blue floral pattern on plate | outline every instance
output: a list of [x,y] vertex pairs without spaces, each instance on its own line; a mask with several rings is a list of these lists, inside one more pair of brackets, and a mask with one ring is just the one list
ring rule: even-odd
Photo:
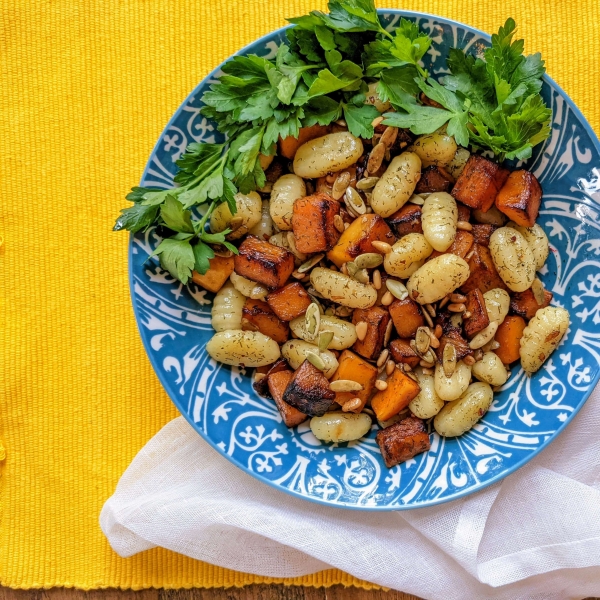
[[[559,348],[536,375],[528,377],[516,366],[510,379],[496,395],[490,411],[468,434],[456,439],[444,439],[432,432],[430,451],[391,469],[385,468],[375,440],[376,425],[367,437],[357,442],[335,445],[318,442],[306,423],[291,430],[284,425],[273,402],[255,394],[251,386],[251,372],[214,363],[203,349],[213,332],[210,324],[211,294],[192,284],[184,287],[161,268],[156,258],[147,259],[160,240],[154,229],[130,238],[130,276],[132,299],[141,336],[158,377],[176,406],[200,435],[228,459],[263,482],[300,497],[333,506],[369,510],[394,510],[428,506],[462,497],[495,482],[519,468],[555,438],[584,404],[600,375],[600,144],[578,109],[555,83],[546,77],[542,93],[553,110],[552,135],[525,165],[540,180],[545,194],[538,222],[546,229],[551,245],[551,254],[541,274],[545,287],[554,293],[554,304],[568,308],[572,324]],[[190,141],[221,141],[221,136],[199,112],[202,94],[219,73],[219,68],[202,81],[174,115],[154,149],[142,179],[142,186],[170,187],[176,169],[175,163]],[[390,10],[379,12],[388,29],[392,29],[403,15],[417,22],[435,41],[424,60],[426,68],[437,75],[445,73],[445,56],[452,45],[477,55],[489,44],[489,36],[464,25],[430,15]],[[273,57],[285,36],[283,28],[251,44],[239,53]]]

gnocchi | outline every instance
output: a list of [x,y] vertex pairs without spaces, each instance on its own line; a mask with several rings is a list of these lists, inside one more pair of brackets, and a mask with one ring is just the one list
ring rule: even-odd
[[293,164],[293,170],[296,175],[303,178],[318,178],[334,172],[340,171],[356,163],[363,153],[363,145],[361,140],[348,132],[339,132],[330,134],[308,141],[297,149]]
[[493,262],[500,277],[510,290],[517,292],[522,292],[530,288],[535,278],[536,268],[535,258],[526,240],[517,230],[507,227],[501,227],[492,234],[489,247]]
[[[356,342],[357,338],[355,326],[349,322],[333,316],[325,315],[321,315],[319,323],[318,334],[327,331],[333,332],[333,338],[327,347],[328,349],[341,350],[348,348]],[[290,327],[292,331],[297,337],[306,341],[311,341],[309,333],[306,327],[306,320],[303,314],[290,322]]]
[[271,338],[257,331],[227,330],[215,333],[206,345],[206,351],[214,360],[228,365],[250,367],[257,367],[269,365],[278,360],[281,355],[279,345]]
[[434,381],[434,388],[436,393],[439,398],[445,401],[449,401],[456,400],[465,392],[469,385],[471,378],[471,366],[467,365],[464,361],[458,361],[454,372],[451,377],[447,377],[444,371],[442,364],[438,363],[435,368]]
[[374,305],[377,299],[377,291],[371,286],[361,283],[345,274],[325,268],[317,267],[312,270],[310,276],[310,281],[315,290],[325,298],[347,307],[352,308],[369,308]]
[[383,175],[377,182],[372,193],[370,204],[374,212],[385,218],[390,216],[404,205],[412,195],[420,178],[421,170],[421,160],[415,152],[404,152],[391,161]]
[[292,230],[293,205],[296,200],[306,196],[306,186],[304,180],[296,174],[286,174],[279,178],[273,185],[270,197],[270,214],[273,221],[279,230],[284,231]]
[[261,210],[261,219],[256,225],[249,230],[249,233],[258,237],[262,240],[268,240],[273,233],[273,221],[270,215],[269,201],[263,200]]
[[335,354],[328,350],[320,351],[316,345],[302,340],[293,339],[288,341],[281,347],[281,353],[293,369],[297,369],[306,360],[309,353],[317,354],[322,359],[325,364],[324,374],[328,379],[333,376],[339,365]]
[[445,166],[452,162],[456,155],[458,147],[453,137],[446,134],[438,133],[432,133],[434,134],[424,135],[417,138],[410,149],[418,155],[421,160],[422,166],[425,167],[432,165]]
[[496,321],[500,325],[504,320],[510,308],[510,296],[506,291],[500,288],[495,288],[484,293],[483,296],[486,309],[490,322]]
[[253,299],[264,299],[270,290],[261,284],[250,280],[234,272],[230,275],[230,281],[235,289],[246,297]]
[[485,352],[481,360],[476,362],[472,367],[472,375],[480,381],[485,382],[492,386],[499,386],[504,384],[508,379],[509,373],[499,357],[493,352]]
[[485,414],[491,405],[493,398],[493,392],[489,384],[482,382],[479,382],[469,385],[465,392],[460,398],[446,404],[436,416],[434,420],[434,427],[438,434],[444,437],[456,437],[462,435],[473,427]]
[[515,229],[524,237],[534,256],[537,272],[544,266],[549,254],[549,241],[542,227],[537,223],[530,227],[522,227],[511,221],[505,226]]
[[419,268],[423,265],[425,259],[429,257],[433,250],[432,247],[423,234],[415,233],[410,233],[402,238],[392,246],[392,251],[385,255],[384,260],[384,268],[387,273],[394,276],[404,278],[408,278]]
[[315,437],[323,441],[334,442],[344,442],[353,441],[359,439],[365,435],[370,431],[372,423],[371,417],[365,413],[356,414],[339,412],[329,412],[322,416],[318,417],[313,417],[310,422],[310,428]]
[[422,369],[418,368],[413,371],[418,380],[419,385],[421,389],[419,393],[410,403],[408,407],[411,412],[416,416],[425,420],[433,417],[441,410],[445,403],[438,395],[435,389],[435,383],[434,376],[424,373]]
[[570,321],[568,312],[564,308],[549,306],[538,310],[523,332],[520,342],[520,356],[523,369],[528,373],[535,373],[558,346],[569,326]]
[[434,249],[440,252],[445,252],[452,244],[456,236],[458,217],[458,208],[455,200],[450,194],[443,192],[438,192],[430,195],[426,198],[422,207],[422,214],[421,218],[424,237]]
[[245,295],[236,289],[232,283],[227,283],[217,293],[214,298],[211,313],[211,324],[214,330],[218,332],[228,330],[232,330],[241,329],[243,307],[246,299]]
[[466,282],[470,274],[469,266],[465,260],[453,254],[443,254],[428,261],[410,276],[406,286],[409,292],[409,296],[419,304],[428,304],[440,300]]
[[[237,211],[234,216],[229,209],[227,202],[223,202],[216,207],[211,216],[210,221],[210,228],[213,233],[221,232],[229,228],[233,229],[226,237],[230,240],[238,239],[245,235],[256,225],[261,221],[262,215],[262,201],[259,194],[251,191],[248,195],[239,193],[235,195]],[[232,222],[236,224],[233,227]]]
[[462,172],[470,156],[470,152],[465,148],[459,147],[451,161],[447,164],[446,169],[454,179],[458,178]]
[[381,100],[377,91],[378,82],[374,82],[369,84],[367,93],[366,94],[365,104],[372,105],[381,113],[388,111],[391,107],[391,103],[388,101],[385,102]]

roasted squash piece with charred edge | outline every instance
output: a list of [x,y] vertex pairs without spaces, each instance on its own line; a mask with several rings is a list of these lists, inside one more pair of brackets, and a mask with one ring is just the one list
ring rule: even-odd
[[298,281],[287,285],[267,295],[266,300],[270,307],[281,320],[288,322],[305,313],[311,302],[310,297],[302,285]]
[[385,464],[389,468],[406,461],[421,453],[430,450],[430,439],[422,420],[416,417],[408,417],[378,432],[376,439],[381,451]]
[[285,391],[283,396],[283,400],[300,411],[310,416],[322,416],[329,408],[335,398],[336,393],[330,389],[330,384],[324,374],[307,360],[305,360],[300,367],[296,370]]
[[424,325],[425,323],[420,306],[410,298],[408,297],[403,300],[395,299],[389,307],[389,311],[399,338],[413,338],[418,328]]
[[285,249],[272,244],[249,234],[239,247],[238,253],[234,258],[235,272],[253,281],[259,282],[272,289],[277,289],[282,287],[290,276],[294,269],[294,255]]
[[389,345],[390,354],[394,362],[406,364],[413,368],[417,366],[420,361],[419,357],[410,345],[410,339],[394,339]]
[[359,398],[362,403],[360,410],[364,408],[373,391],[377,375],[377,368],[350,350],[346,349],[342,353],[339,358],[339,366],[331,381],[342,380],[352,380],[362,385],[363,389],[356,392],[336,392],[335,401],[341,405],[354,398]]
[[380,307],[374,306],[367,309],[355,309],[353,315],[353,324],[355,325],[360,322],[367,322],[367,330],[366,335],[363,340],[358,339],[352,347],[355,352],[368,359],[373,360],[380,354],[383,349],[386,331],[390,318],[389,312]]
[[483,245],[474,244],[472,250],[474,251],[468,261],[470,272],[469,279],[460,287],[466,294],[473,289],[478,289],[483,293],[496,288],[507,290],[506,285],[500,277],[493,262],[489,249]]
[[341,204],[324,193],[317,193],[310,196],[296,200],[293,207],[292,226],[298,251],[306,254],[329,251],[336,243],[340,237],[340,233],[334,225],[334,217],[340,214]]
[[474,243],[478,244],[482,246],[489,247],[490,238],[493,233],[499,226],[488,224],[472,224],[472,234],[474,238]]
[[512,293],[510,303],[510,310],[514,313],[528,320],[533,318],[539,309],[548,307],[554,295],[549,290],[544,290],[544,301],[541,305],[537,303],[537,301],[531,289],[529,289],[522,292]]
[[472,338],[480,331],[489,325],[490,322],[482,292],[476,288],[468,292],[467,296],[466,307],[466,312],[471,314],[467,319],[463,316],[464,330],[468,339]]
[[274,400],[279,411],[286,426],[291,427],[298,425],[307,419],[308,415],[305,414],[289,404],[283,398],[284,394],[293,376],[293,372],[287,369],[271,374],[268,379],[268,387],[271,395]]
[[266,397],[270,397],[270,394],[268,386],[268,377],[272,374],[288,369],[288,365],[285,359],[278,359],[276,362],[269,366],[264,367],[260,367],[256,370],[259,373],[263,372],[265,376],[260,379],[254,381],[252,385],[257,394]]
[[[399,210],[388,218],[387,221],[393,229],[398,237],[404,236],[410,233],[423,233],[421,218],[422,214],[422,210],[420,206],[411,203],[407,203]],[[394,242],[388,242],[391,244]]]
[[412,400],[419,394],[420,390],[419,384],[397,367],[387,379],[387,389],[376,392],[371,401],[371,406],[376,416],[379,421],[386,421],[397,414],[409,405]]
[[486,212],[493,206],[496,196],[508,177],[509,171],[496,163],[481,156],[471,154],[451,193],[454,198],[469,207]]
[[525,227],[532,227],[535,223],[538,215],[541,202],[542,192],[541,186],[536,178],[531,172],[524,170],[518,170],[511,173],[497,195],[495,203],[498,209],[518,225]]
[[218,292],[228,280],[234,269],[234,256],[228,257],[215,256],[209,260],[209,270],[203,275],[194,270],[192,273],[192,281],[198,285],[214,293]]
[[289,337],[289,324],[280,320],[271,308],[268,303],[255,299],[247,298],[242,311],[242,330],[254,331],[258,331],[268,336],[274,340],[279,344],[285,343]]
[[441,192],[449,192],[454,183],[454,178],[442,167],[435,165],[431,165],[422,169],[421,178],[417,184],[415,191],[415,194]]

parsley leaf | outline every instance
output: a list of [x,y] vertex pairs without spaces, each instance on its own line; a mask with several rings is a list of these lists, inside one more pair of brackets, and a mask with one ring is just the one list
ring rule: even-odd
[[344,118],[348,126],[350,133],[355,136],[365,138],[369,138],[373,137],[374,131],[372,124],[373,120],[380,115],[379,111],[372,105],[362,104],[360,107],[353,104],[348,104],[343,107]]
[[147,206],[137,202],[131,207],[122,209],[120,215],[117,219],[113,229],[115,231],[124,230],[128,230],[134,233],[148,229],[155,221],[159,210],[159,206]]
[[182,204],[173,196],[170,194],[160,208],[160,215],[164,223],[168,228],[181,233],[194,233],[195,231],[191,219],[191,211],[185,210]]
[[201,274],[206,274],[210,267],[209,260],[215,257],[214,252],[210,246],[200,240],[199,242],[192,246],[194,261],[194,269]]
[[162,268],[166,270],[175,278],[185,284],[188,282],[195,264],[195,255],[189,240],[179,240],[172,238],[167,238],[162,240],[151,256],[159,255]]
[[306,113],[306,117],[304,121],[305,126],[310,126],[315,124],[326,125],[341,118],[343,107],[341,103],[327,96],[319,96],[311,99],[305,107]]

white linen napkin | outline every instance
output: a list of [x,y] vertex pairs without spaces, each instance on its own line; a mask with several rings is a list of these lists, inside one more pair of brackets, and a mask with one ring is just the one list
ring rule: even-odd
[[99,523],[114,550],[124,558],[157,545],[223,567],[272,577],[293,577],[322,570],[332,566],[369,581],[428,599],[461,600],[467,599],[550,600],[600,595],[600,388],[596,389],[581,411],[556,441],[526,466],[497,484],[466,498],[435,507],[407,511],[372,513],[331,508],[292,497],[250,477],[217,453],[181,417],[166,425],[137,455],[102,510]]

